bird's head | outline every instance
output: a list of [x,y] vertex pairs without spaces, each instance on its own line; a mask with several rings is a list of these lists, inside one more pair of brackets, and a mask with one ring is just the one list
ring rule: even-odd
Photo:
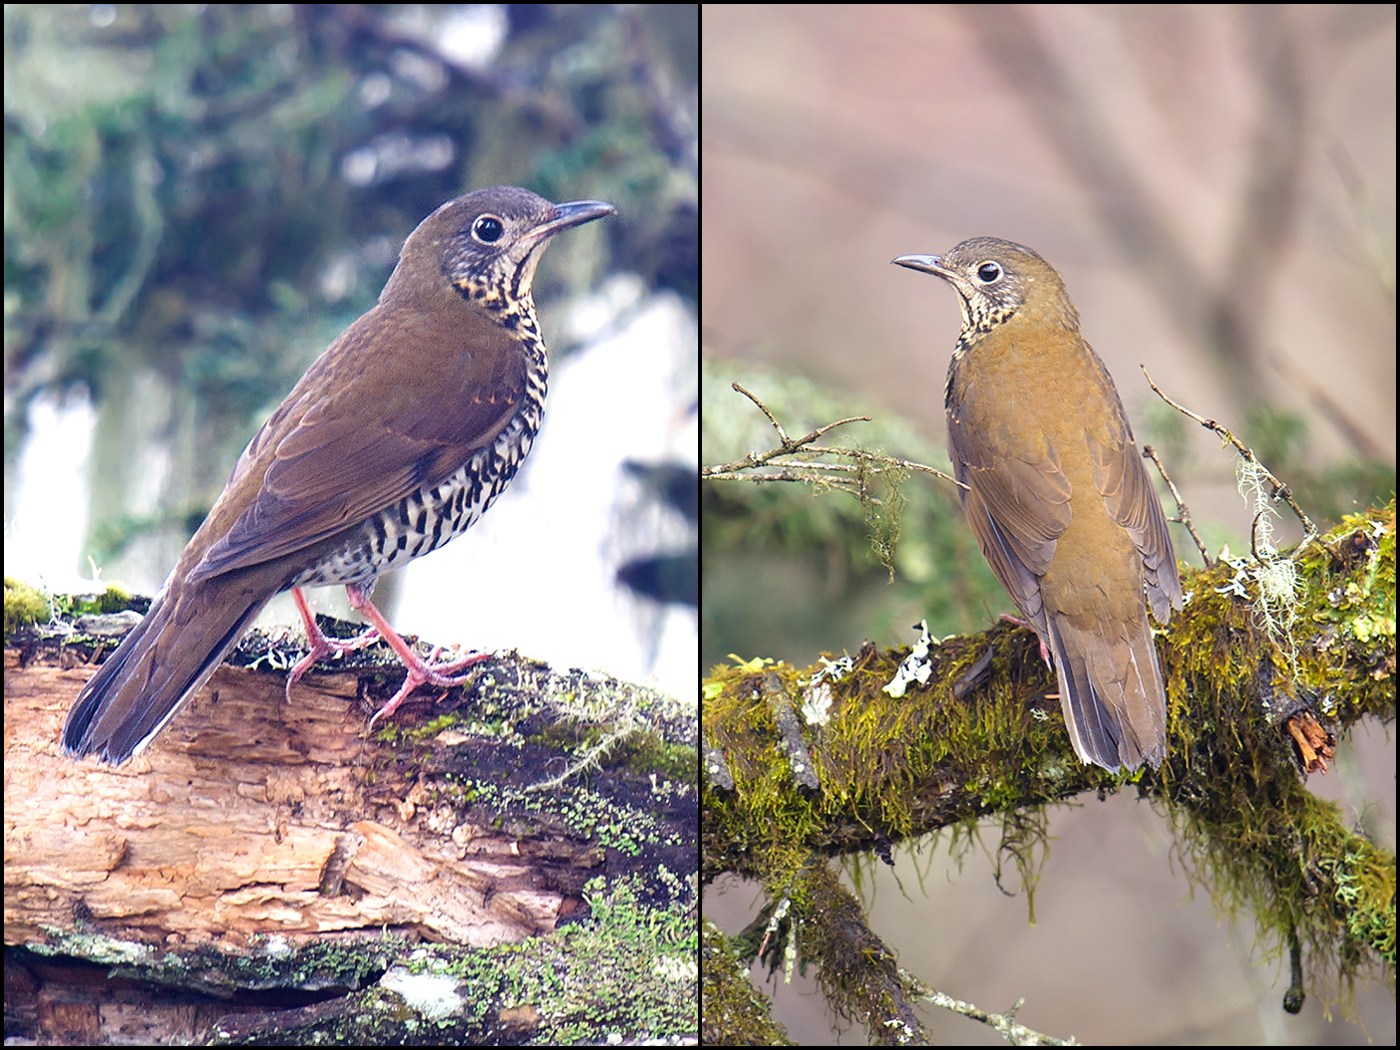
[[534,193],[518,187],[498,186],[478,190],[446,203],[421,222],[405,242],[399,264],[384,293],[385,298],[400,291],[411,279],[420,281],[440,275],[465,298],[493,311],[528,301],[537,264],[552,236],[564,230],[617,212],[610,203],[588,200],[554,204]]
[[1078,316],[1058,272],[1036,252],[1020,244],[995,238],[972,238],[961,243],[943,255],[911,255],[895,258],[892,263],[942,277],[958,291],[963,314],[963,339],[969,342],[1015,316],[1033,314],[1035,322],[1053,324],[1076,331],[1079,327]]

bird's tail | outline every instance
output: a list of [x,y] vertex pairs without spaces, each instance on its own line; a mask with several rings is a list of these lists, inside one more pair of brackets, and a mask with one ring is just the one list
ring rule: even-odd
[[270,589],[251,573],[233,573],[189,584],[171,578],[141,623],[130,633],[86,685],[69,711],[61,739],[64,752],[76,758],[95,753],[104,761],[120,765],[146,746],[215,670],[278,588]]
[[1075,751],[1083,762],[1094,762],[1114,772],[1123,765],[1134,770],[1145,761],[1155,769],[1166,754],[1166,701],[1155,647],[1144,609],[1140,625],[1129,625],[1130,639],[1107,639],[1092,630],[1079,630],[1063,615],[1052,615],[1046,619],[1061,693],[1061,705]]

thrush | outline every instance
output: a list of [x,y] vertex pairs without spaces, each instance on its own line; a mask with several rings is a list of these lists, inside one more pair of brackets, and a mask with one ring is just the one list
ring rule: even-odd
[[[442,546],[473,524],[512,480],[538,433],[546,399],[547,357],[530,290],[537,265],[552,236],[562,231],[616,212],[612,204],[589,200],[554,204],[522,188],[499,186],[470,193],[442,205],[410,234],[378,302],[330,344],[248,444],[225,487],[145,616],[85,686],[68,714],[61,742],[66,753],[122,763],[149,744],[216,668],[273,595],[292,588],[313,648],[292,672],[287,688],[321,655],[383,637],[409,669],[404,685],[375,718],[388,713],[419,684],[460,682],[451,674],[484,655],[449,664],[425,662],[396,634],[368,598],[377,575]],[[300,587],[345,584],[352,604],[375,628],[364,640],[336,645],[323,637],[306,606]]]
[[1166,752],[1166,699],[1143,595],[1163,626],[1183,599],[1166,520],[1110,374],[1080,332],[1079,316],[1056,269],[1028,247],[995,238],[965,240],[943,256],[903,255],[893,263],[939,276],[959,293],[963,322],[949,368],[945,394],[949,450],[967,519],[992,570],[1054,659],[1061,703],[1074,749],[1081,760],[1113,770],[1159,765]]

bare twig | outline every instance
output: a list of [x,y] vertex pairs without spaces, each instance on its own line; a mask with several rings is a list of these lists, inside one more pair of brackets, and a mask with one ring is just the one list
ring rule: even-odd
[[[1234,446],[1242,458],[1252,471],[1268,480],[1272,488],[1272,499],[1285,501],[1305,528],[1305,535],[1287,560],[1294,561],[1318,535],[1318,530],[1293,497],[1290,487],[1275,476],[1261,463],[1253,451],[1237,439],[1226,427],[1214,420],[1207,419],[1181,405],[1166,395],[1151,378],[1144,366],[1143,371],[1151,387],[1164,402],[1201,425],[1219,434],[1224,441]],[[1250,542],[1254,543],[1254,526]],[[1256,516],[1255,527],[1259,523]]]
[[[813,443],[835,428],[851,423],[872,420],[869,416],[851,417],[826,424],[797,439],[790,438],[782,425],[760,399],[735,381],[732,388],[750,399],[767,417],[778,437],[777,447],[761,452],[750,452],[742,460],[700,468],[700,477],[706,480],[746,480],[758,483],[770,481],[790,481],[814,483],[837,488],[859,497],[865,491],[858,478],[870,471],[856,464],[867,464],[879,471],[894,469],[925,472],[947,480],[963,488],[967,487],[941,470],[921,463],[856,448],[818,446]],[[836,463],[815,462],[807,459],[786,460],[779,457],[797,454],[804,456],[831,456],[854,462]],[[782,468],[776,471],[758,472],[761,467]],[[841,478],[840,474],[848,474],[853,479],[848,482]]]
[[1080,1045],[1073,1036],[1061,1039],[1030,1029],[1014,1020],[1015,1015],[1024,1003],[1024,998],[1020,999],[1003,1014],[992,1013],[967,1002],[949,996],[923,983],[908,971],[901,969],[900,974],[913,992],[933,1004],[942,1008],[982,1022],[995,1029],[1011,1044],[1017,1046],[1067,1046]]
[[1143,456],[1150,459],[1154,463],[1172,495],[1178,508],[1178,516],[1175,520],[1186,528],[1198,548],[1206,568],[1210,568],[1213,561],[1204,543],[1195,529],[1188,507],[1157,454],[1152,446],[1148,445],[1143,448]]

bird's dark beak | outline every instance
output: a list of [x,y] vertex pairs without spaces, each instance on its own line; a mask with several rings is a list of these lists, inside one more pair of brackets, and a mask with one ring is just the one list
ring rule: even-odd
[[934,255],[905,255],[892,260],[893,264],[940,276],[945,276],[947,272],[941,263],[941,257]]
[[555,204],[548,220],[530,232],[530,236],[536,240],[548,238],[565,229],[580,225],[605,216],[617,214],[617,209],[609,203],[600,201],[584,200]]

